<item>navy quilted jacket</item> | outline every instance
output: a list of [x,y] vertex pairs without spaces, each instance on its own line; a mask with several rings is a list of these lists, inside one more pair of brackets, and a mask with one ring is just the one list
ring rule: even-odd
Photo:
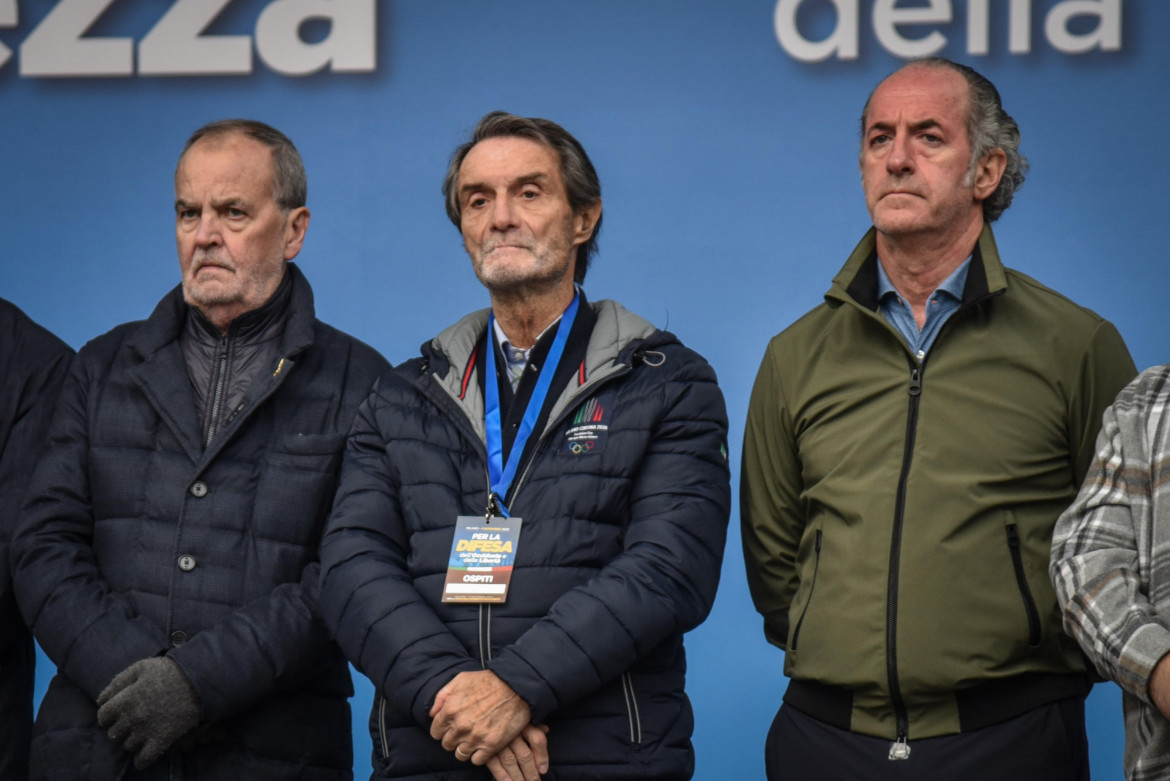
[[[475,347],[486,330],[487,310],[470,315],[424,347],[424,356],[385,375],[359,413],[346,452],[338,494],[322,545],[322,612],[347,656],[373,681],[378,693],[371,718],[375,777],[405,779],[487,779],[488,771],[458,762],[429,736],[428,710],[437,691],[459,672],[491,668],[531,706],[534,722],[548,724],[551,770],[545,779],[688,779],[693,772],[692,712],[684,690],[683,634],[706,618],[716,592],[730,503],[725,444],[727,416],[713,370],[700,356],[611,301],[592,304],[597,317],[584,360],[568,386],[549,391],[556,399],[534,454],[520,469],[508,504],[512,515],[524,518],[508,599],[497,606],[440,603],[456,516],[484,514],[487,498],[482,391],[473,379]],[[586,419],[600,433],[592,450],[574,452],[571,430]]]
[[[39,465],[15,542],[15,572],[21,609],[43,648],[58,667],[38,714],[32,747],[34,778],[104,779],[165,777],[179,769],[184,779],[346,779],[352,774],[352,736],[346,699],[352,690],[345,663],[317,614],[317,545],[334,492],[346,433],[359,405],[387,364],[373,349],[315,319],[310,287],[292,264],[293,290],[280,360],[252,384],[209,448],[202,448],[198,413],[178,339],[187,312],[179,287],[170,292],[147,321],[123,325],[89,343],[79,353],[54,415],[46,454]],[[195,747],[179,756],[166,757],[142,776],[95,724],[95,698],[117,673],[138,660],[166,653],[179,664],[200,696],[205,722]]]
[[42,446],[55,399],[67,372],[73,351],[64,343],[35,323],[9,302],[0,299],[0,362],[4,375],[0,388],[0,737],[0,779],[24,779],[27,775],[28,751],[31,734],[35,655],[32,637],[19,614],[12,586],[9,563],[9,541],[15,528],[23,496]]

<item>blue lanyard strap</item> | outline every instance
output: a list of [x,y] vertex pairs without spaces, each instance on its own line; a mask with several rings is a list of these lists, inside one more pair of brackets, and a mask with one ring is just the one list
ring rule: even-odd
[[536,424],[548,393],[554,375],[559,364],[575,318],[579,301],[579,294],[575,292],[572,301],[563,314],[557,332],[526,408],[506,463],[503,459],[499,394],[494,342],[492,335],[494,331],[494,315],[490,313],[485,348],[485,409],[486,443],[490,489],[488,513],[493,513],[495,504],[503,516],[508,517],[509,513],[503,503],[514,479],[527,442]]

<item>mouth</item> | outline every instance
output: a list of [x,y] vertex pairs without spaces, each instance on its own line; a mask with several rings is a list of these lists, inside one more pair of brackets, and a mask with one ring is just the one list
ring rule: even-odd
[[209,257],[205,256],[201,258],[197,256],[193,261],[193,267],[192,272],[194,276],[205,270],[218,270],[230,273],[235,273],[235,269],[233,265],[228,262],[221,261],[214,257]]
[[484,254],[485,256],[493,253],[499,250],[520,250],[532,252],[528,246],[522,244],[503,243],[484,248]]

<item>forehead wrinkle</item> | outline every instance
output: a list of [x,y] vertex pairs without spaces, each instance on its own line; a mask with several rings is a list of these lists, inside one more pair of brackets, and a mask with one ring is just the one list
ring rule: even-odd
[[[505,184],[509,187],[525,184],[530,182],[543,183],[552,179],[547,173],[541,172],[535,172],[510,178]],[[463,194],[478,190],[487,189],[490,187],[487,182],[470,182],[460,186],[460,193]]]

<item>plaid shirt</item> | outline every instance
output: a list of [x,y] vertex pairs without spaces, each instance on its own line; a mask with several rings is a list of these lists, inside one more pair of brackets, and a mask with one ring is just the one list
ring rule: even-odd
[[1170,649],[1170,364],[1147,370],[1122,391],[1104,415],[1095,459],[1075,502],[1060,518],[1055,530],[1050,571],[1064,615],[1064,625],[1104,676],[1118,683],[1123,689],[1126,736],[1124,766],[1129,781],[1170,778],[1170,724],[1151,702],[1147,688],[1154,667]]

